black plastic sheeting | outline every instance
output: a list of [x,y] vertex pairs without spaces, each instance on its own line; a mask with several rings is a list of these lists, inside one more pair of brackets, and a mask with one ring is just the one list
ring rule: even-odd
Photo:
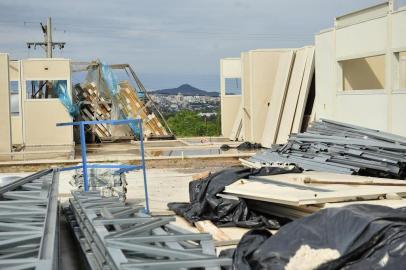
[[192,223],[203,220],[209,220],[218,226],[222,227],[229,226],[235,226],[247,228],[256,228],[263,227],[272,229],[276,229],[280,227],[278,220],[262,215],[256,213],[248,208],[246,202],[242,199],[238,200],[223,198],[216,195],[223,191],[226,186],[231,184],[240,179],[255,175],[271,175],[289,173],[301,173],[300,169],[295,167],[291,169],[272,167],[258,169],[254,169],[238,167],[232,167],[213,174],[203,180],[197,180],[190,182],[189,189],[190,203],[169,203],[167,206],[177,214],[183,216],[188,222]]
[[296,220],[282,227],[274,236],[268,230],[259,229],[251,230],[244,235],[233,254],[233,269],[243,270],[270,269],[282,270],[302,245],[308,245],[314,249],[328,248],[337,250],[341,254],[339,258],[325,263],[316,269],[321,270],[344,269],[406,269],[406,208],[395,209],[383,206],[375,205],[358,204],[339,208],[328,208],[301,219]]
[[257,143],[244,142],[239,145],[235,147],[236,146],[231,146],[227,144],[223,144],[220,148],[221,150],[226,151],[230,149],[236,148],[238,150],[242,150],[240,151],[247,150],[254,150],[261,149],[262,147],[262,145]]

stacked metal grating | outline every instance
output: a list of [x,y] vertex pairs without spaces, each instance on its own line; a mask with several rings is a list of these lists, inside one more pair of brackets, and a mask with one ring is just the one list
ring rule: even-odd
[[170,224],[176,218],[171,216],[153,217],[142,213],[141,208],[134,208],[127,205],[115,197],[106,198],[101,196],[99,192],[86,192],[73,191],[69,206],[64,211],[91,269],[188,269],[197,268],[219,270],[221,266],[231,265],[232,261],[228,258],[216,258],[214,246],[211,235],[192,233]]
[[297,165],[305,170],[310,170],[380,177],[401,179],[405,179],[406,175],[406,138],[396,135],[380,131],[324,119],[319,121],[313,122],[305,133],[292,134],[285,145],[275,145],[271,149],[260,152],[248,160],[251,162],[266,165],[278,163],[292,163]]
[[0,269],[58,269],[58,196],[58,182],[59,172],[56,170],[45,170],[26,177],[14,180],[0,187]]

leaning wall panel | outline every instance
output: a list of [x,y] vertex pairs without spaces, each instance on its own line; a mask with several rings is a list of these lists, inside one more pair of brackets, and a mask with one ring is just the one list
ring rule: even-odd
[[253,131],[252,142],[260,143],[261,141],[268,109],[268,104],[270,101],[278,68],[280,55],[285,52],[273,51],[253,51],[249,53],[251,58],[250,60],[252,64],[250,73],[251,73],[252,86],[251,90],[252,104],[251,112],[252,118],[252,129]]
[[241,95],[235,96],[225,96],[221,97],[222,109],[221,117],[222,125],[222,135],[225,137],[230,137],[231,132],[239,110],[241,110]]

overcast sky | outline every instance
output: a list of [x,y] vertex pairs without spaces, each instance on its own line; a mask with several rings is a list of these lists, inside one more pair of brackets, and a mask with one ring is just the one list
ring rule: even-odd
[[76,61],[88,61],[98,58],[108,63],[130,63],[148,89],[173,88],[185,82],[205,90],[218,91],[219,85],[219,58],[239,56],[241,51],[260,48],[298,47],[314,43],[314,34],[323,29],[333,26],[334,17],[374,4],[383,2],[378,0],[203,0],[117,0],[103,1],[99,0],[83,1],[68,0],[64,1],[52,0],[36,1],[0,0],[0,51],[9,53],[12,59],[43,56],[44,52],[40,48],[28,50],[25,41],[42,41],[43,37],[38,22],[46,22],[47,16],[52,16],[54,41],[64,41],[68,44],[62,52],[58,51],[54,55],[70,58]]

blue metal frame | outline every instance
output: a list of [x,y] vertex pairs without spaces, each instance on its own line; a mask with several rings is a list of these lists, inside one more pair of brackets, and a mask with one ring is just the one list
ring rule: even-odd
[[[111,120],[89,121],[84,121],[61,123],[57,123],[56,126],[79,126],[80,130],[81,153],[82,159],[82,166],[74,166],[62,168],[61,171],[64,171],[78,169],[83,169],[84,187],[84,191],[88,192],[89,188],[88,183],[88,177],[87,170],[90,168],[105,168],[118,169],[115,173],[127,172],[131,170],[142,170],[143,174],[144,184],[144,188],[146,204],[146,212],[149,213],[149,199],[147,181],[145,162],[144,150],[143,133],[142,123],[141,119],[124,119],[120,120]],[[101,164],[87,164],[86,144],[85,139],[85,132],[84,125],[95,125],[100,124],[123,125],[128,124],[132,128],[135,133],[137,131],[131,126],[137,126],[138,124],[140,139],[141,165],[138,166],[134,165],[123,165]]]

